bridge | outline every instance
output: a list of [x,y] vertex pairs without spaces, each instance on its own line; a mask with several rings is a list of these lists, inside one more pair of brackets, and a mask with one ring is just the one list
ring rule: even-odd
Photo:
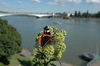
[[28,14],[29,16],[33,16],[38,18],[45,17],[52,17],[54,15],[50,14]]
[[44,17],[53,17],[55,15],[53,14],[32,14],[28,13],[30,14],[26,13],[0,13],[0,17],[5,16],[16,16],[20,15],[27,16],[31,16],[39,18]]
[[3,16],[12,16],[14,14],[10,14],[6,13],[7,14],[3,13],[5,14],[1,13],[0,12],[0,17]]

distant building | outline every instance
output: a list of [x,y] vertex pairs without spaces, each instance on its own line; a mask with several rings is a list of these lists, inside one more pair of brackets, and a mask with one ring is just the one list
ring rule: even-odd
[[58,15],[54,13],[52,13],[52,17],[57,17]]
[[74,17],[76,15],[73,13],[71,13],[70,17]]
[[52,16],[55,17],[55,13],[52,13]]
[[67,13],[67,17],[70,17],[71,13],[69,13],[71,12]]
[[71,17],[71,13],[69,11],[69,14],[68,12],[66,16],[63,16],[63,19],[69,19]]
[[67,13],[67,17],[73,17],[74,15],[74,13],[69,13],[71,12]]

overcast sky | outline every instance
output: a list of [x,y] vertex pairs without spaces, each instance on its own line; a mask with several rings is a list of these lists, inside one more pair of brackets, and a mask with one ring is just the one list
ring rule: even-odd
[[0,0],[0,11],[4,11],[15,12],[44,12],[42,13],[49,12],[75,12],[77,9],[77,11],[86,12],[88,10],[90,12],[94,12],[92,13],[100,11],[100,0]]

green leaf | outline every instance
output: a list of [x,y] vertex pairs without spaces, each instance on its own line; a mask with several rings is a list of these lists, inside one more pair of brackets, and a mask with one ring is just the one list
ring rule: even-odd
[[52,63],[49,64],[52,66],[58,66]]
[[61,60],[60,59],[56,57],[56,59],[60,64],[61,66]]
[[58,60],[54,57],[50,58],[50,61],[49,62]]

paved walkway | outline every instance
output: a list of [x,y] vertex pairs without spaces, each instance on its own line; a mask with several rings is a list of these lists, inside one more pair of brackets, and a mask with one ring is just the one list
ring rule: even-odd
[[24,56],[29,58],[33,57],[32,56],[31,50],[30,52],[28,49],[23,48],[20,54],[22,56]]
[[98,56],[96,60],[97,61],[95,61],[90,65],[93,66],[100,66],[100,56]]
[[69,63],[63,62],[61,62],[61,65],[60,64],[60,63],[56,61],[52,62],[57,66],[58,66],[77,66]]
[[96,60],[91,66],[100,66],[100,60]]

